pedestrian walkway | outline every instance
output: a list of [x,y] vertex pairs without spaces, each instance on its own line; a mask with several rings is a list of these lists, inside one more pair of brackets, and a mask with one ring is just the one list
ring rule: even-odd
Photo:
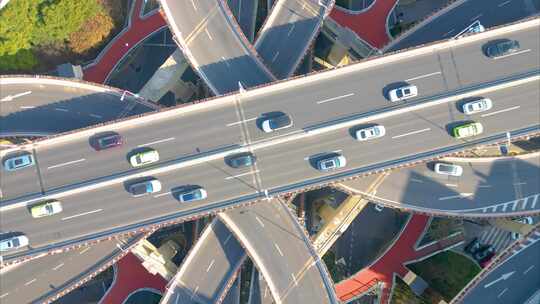
[[330,17],[336,22],[342,26],[350,28],[353,31],[362,39],[374,47],[380,49],[390,41],[390,37],[387,28],[387,19],[397,2],[397,0],[376,0],[374,4],[366,10],[358,13],[356,13],[342,9],[336,6],[331,12]]
[[159,275],[152,275],[142,266],[142,262],[134,255],[129,253],[116,263],[116,274],[112,285],[99,303],[102,304],[113,304],[124,303],[128,296],[137,290],[141,288],[158,290],[164,292],[167,281]]
[[410,219],[401,233],[399,237],[383,256],[382,256],[371,265],[362,270],[355,275],[343,281],[336,284],[336,292],[341,301],[346,301],[356,297],[368,291],[378,283],[382,283],[383,285],[380,303],[384,304],[389,303],[393,283],[395,274],[403,278],[409,271],[405,265],[418,261],[454,246],[463,240],[463,234],[457,235],[441,241],[430,244],[419,249],[415,246],[423,235],[426,228],[429,224],[429,217],[424,215],[414,214]]
[[109,75],[120,61],[127,54],[137,45],[146,38],[152,34],[167,26],[166,22],[157,10],[145,16],[141,16],[145,0],[133,0],[131,6],[128,24],[101,52],[95,60],[90,64],[84,67],[84,72],[83,79],[89,81],[99,83],[104,83]]

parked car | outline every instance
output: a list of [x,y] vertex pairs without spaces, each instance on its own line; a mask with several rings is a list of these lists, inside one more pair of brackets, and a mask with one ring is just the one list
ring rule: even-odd
[[334,155],[318,160],[317,165],[317,169],[321,171],[326,172],[338,169],[344,167],[346,164],[346,160],[344,156],[342,155],[336,154],[338,155]]
[[475,237],[470,243],[465,246],[464,251],[467,253],[471,254],[471,255],[475,253],[480,249],[481,245],[478,239],[478,237]]
[[477,122],[471,122],[473,123],[468,123],[458,126],[454,127],[452,131],[453,136],[457,138],[465,138],[475,136],[481,134],[483,131],[483,127],[481,123]]
[[293,123],[291,119],[287,114],[283,113],[281,115],[277,115],[275,116],[269,117],[262,121],[261,126],[262,130],[267,133],[291,127]]
[[153,180],[150,180],[134,183],[129,186],[128,189],[131,194],[135,196],[140,196],[161,191],[162,187],[160,181],[156,179],[151,179]]
[[465,103],[462,105],[462,109],[465,114],[470,115],[486,111],[492,108],[493,104],[492,105],[492,100],[488,98],[482,98],[477,100],[476,100]]
[[20,155],[9,158],[4,161],[4,166],[7,171],[13,171],[28,167],[34,165],[34,159],[32,155],[33,154],[22,154],[24,155]]
[[374,126],[367,128],[360,129],[356,131],[355,136],[357,140],[362,141],[383,137],[385,134],[385,127],[380,125],[376,125],[378,126]]
[[389,95],[390,101],[395,102],[396,102],[412,98],[417,96],[418,94],[418,90],[416,86],[414,85],[406,85],[389,91]]
[[477,261],[479,262],[484,259],[492,253],[496,252],[495,251],[495,248],[491,245],[487,245],[482,248],[480,248],[477,252],[473,254],[473,258]]
[[102,150],[121,146],[123,143],[123,137],[119,134],[108,134],[97,139],[96,141],[97,145],[96,146],[96,150]]
[[227,162],[231,167],[235,168],[239,168],[251,166],[255,164],[256,162],[256,158],[252,153],[248,152],[244,153],[241,153],[231,156],[228,158]]
[[62,212],[62,206],[60,202],[56,200],[50,200],[52,201],[47,201],[36,205],[34,206],[30,209],[32,217],[37,218],[49,216]]
[[18,235],[20,236],[14,236],[6,239],[0,240],[0,252],[17,249],[28,245],[29,241],[27,237],[23,235]]
[[485,48],[485,54],[489,57],[495,59],[514,53],[519,51],[520,45],[517,40],[505,39],[499,39],[501,40],[494,41],[487,44]]
[[[532,217],[528,216],[526,217],[525,217],[518,219],[514,220],[517,222],[526,224],[531,225],[533,224],[533,220]],[[514,232],[511,233],[511,238],[514,239],[514,240],[522,237],[522,235],[518,233]]]
[[130,157],[130,162],[133,167],[137,167],[153,163],[159,161],[159,153],[155,150],[152,149],[150,150],[138,153],[135,154]]
[[461,176],[463,172],[463,168],[462,167],[458,165],[440,162],[437,162],[434,167],[434,171],[439,174],[444,175],[457,176]]
[[179,193],[178,198],[180,202],[190,202],[202,200],[207,198],[207,193],[205,189],[201,187],[198,188],[189,190],[182,192]]

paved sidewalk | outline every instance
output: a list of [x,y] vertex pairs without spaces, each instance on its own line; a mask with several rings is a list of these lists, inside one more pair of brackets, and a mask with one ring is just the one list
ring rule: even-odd
[[384,287],[381,296],[381,304],[389,303],[394,280],[394,275],[398,275],[402,278],[407,274],[408,270],[405,265],[425,258],[438,252],[443,251],[456,244],[462,241],[463,236],[460,234],[442,241],[433,243],[418,250],[415,246],[423,235],[426,228],[429,224],[429,217],[424,215],[414,214],[404,228],[399,237],[386,253],[370,266],[362,270],[352,277],[336,284],[336,292],[341,301],[345,301],[355,297],[367,291],[373,286],[378,283],[384,283]]
[[130,19],[127,27],[122,30],[103,50],[98,56],[94,62],[84,68],[84,74],[83,79],[89,81],[100,83],[104,83],[109,75],[113,70],[117,63],[119,63],[124,56],[129,53],[132,48],[149,36],[167,25],[164,19],[157,10],[148,15],[141,17],[144,0],[133,0],[132,5]]
[[100,304],[114,304],[123,303],[131,293],[142,288],[148,288],[158,290],[164,293],[167,281],[157,274],[155,275],[150,274],[142,265],[142,262],[135,256],[131,253],[129,253],[117,263],[116,275],[112,285],[100,302]]
[[368,9],[359,13],[354,13],[341,9],[336,6],[331,12],[330,17],[336,22],[342,26],[350,28],[353,31],[361,38],[367,42],[372,46],[380,49],[390,41],[390,37],[387,31],[387,19],[390,13],[396,4],[398,0],[375,0],[375,3]]

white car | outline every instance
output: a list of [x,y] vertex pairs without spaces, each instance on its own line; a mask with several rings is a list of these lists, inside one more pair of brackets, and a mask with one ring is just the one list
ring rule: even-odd
[[159,161],[159,153],[155,150],[147,150],[149,151],[142,152],[135,154],[130,157],[130,163],[133,167],[137,167],[145,165]]
[[288,128],[292,126],[293,124],[292,120],[287,114],[283,113],[283,114],[265,119],[261,124],[261,126],[262,130],[266,133],[270,133],[279,130]]
[[60,202],[56,200],[51,200],[53,201],[49,201],[41,203],[36,205],[31,208],[31,213],[32,217],[37,218],[49,216],[62,212],[62,207],[61,202]]
[[483,98],[477,100],[471,101],[464,104],[463,103],[462,109],[464,113],[465,114],[470,115],[486,111],[491,109],[493,106],[491,99],[487,98]]
[[439,174],[444,175],[457,176],[461,176],[463,173],[463,169],[461,166],[453,164],[443,163],[439,162],[435,164],[434,171]]
[[416,86],[414,85],[408,85],[401,87],[397,88],[390,91],[389,94],[390,101],[395,102],[396,102],[412,98],[417,96],[418,94],[418,90]]
[[196,201],[203,200],[207,198],[207,193],[205,189],[201,188],[196,189],[183,192],[178,195],[178,198],[180,202],[191,202]]
[[355,135],[357,140],[362,141],[383,137],[385,134],[385,127],[383,126],[375,126],[371,127],[357,130]]
[[346,160],[344,156],[342,155],[336,155],[321,159],[317,162],[317,169],[324,172],[332,171],[346,166]]
[[10,237],[10,238],[2,240],[0,240],[0,252],[17,249],[28,245],[29,241],[27,237],[23,235],[19,235],[19,236]]
[[[525,224],[532,225],[533,223],[532,217],[528,216],[514,221]],[[513,232],[512,231],[511,238],[514,239],[514,240],[519,238],[523,236],[519,233]]]

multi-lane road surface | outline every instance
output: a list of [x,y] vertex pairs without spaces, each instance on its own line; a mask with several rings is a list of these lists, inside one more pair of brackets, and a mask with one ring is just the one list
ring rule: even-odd
[[286,205],[278,200],[270,200],[255,204],[247,208],[239,208],[218,214],[218,216],[238,239],[267,282],[275,303],[279,304],[296,303],[338,303],[335,293],[333,284],[324,264],[315,251],[309,239]]
[[275,78],[267,69],[259,58],[247,39],[243,35],[234,18],[226,6],[225,1],[215,0],[183,1],[161,0],[160,3],[175,39],[185,56],[215,94],[223,94],[239,90],[238,78],[243,80],[242,87],[247,88],[271,82]]
[[[379,186],[376,193],[370,195],[374,201],[402,208],[446,214],[458,214],[464,216],[491,216],[495,214],[515,215],[540,211],[540,154],[536,153],[523,157],[504,157],[497,160],[481,159],[453,158],[439,160],[443,162],[459,165],[464,169],[461,177],[446,176],[435,173],[433,169],[435,161],[395,171],[388,175]],[[342,183],[346,190],[358,193],[364,193],[371,181],[367,179],[358,179]]]
[[158,106],[147,103],[138,102],[132,95],[128,94],[122,98],[122,91],[99,85],[65,79],[39,78],[28,76],[23,77],[3,76],[0,80],[0,136],[44,136],[64,132],[89,126],[123,117],[140,114],[155,110]]
[[[32,220],[26,208],[3,209],[0,215],[4,230],[23,232],[29,236],[32,249],[6,255],[7,259],[92,237],[131,229],[152,223],[218,210],[237,202],[264,197],[262,192],[279,193],[302,188],[310,184],[325,183],[393,163],[397,164],[425,153],[440,153],[474,143],[455,139],[449,135],[449,126],[461,121],[478,120],[485,126],[485,132],[479,139],[508,131],[538,126],[539,96],[538,80],[481,94],[495,101],[490,116],[465,116],[454,101],[425,105],[442,94],[454,95],[457,90],[526,72],[537,71],[539,66],[537,22],[524,29],[493,36],[490,32],[461,40],[450,49],[442,47],[437,51],[411,51],[280,84],[214,100],[202,104],[101,127],[105,130],[121,132],[127,141],[123,147],[97,153],[88,144],[88,138],[97,131],[83,131],[71,137],[60,137],[55,144],[36,145],[34,152],[39,166],[3,174],[4,205],[23,195],[49,193],[53,190],[119,174],[153,175],[163,182],[163,192],[135,199],[128,194],[123,183],[63,197],[64,212],[54,217]],[[388,133],[384,138],[363,143],[356,142],[347,126],[322,133],[311,132],[315,126],[363,116],[371,116],[375,110],[386,113],[397,113],[370,122],[385,125]],[[164,165],[241,145],[254,150],[259,160],[255,167],[239,170],[231,169],[219,158],[172,170],[164,170]],[[521,41],[524,52],[499,60],[491,60],[484,57],[480,48],[487,40],[509,36]],[[390,104],[382,94],[388,84],[404,80],[417,84],[420,91],[420,98],[407,104]],[[294,119],[294,127],[269,135],[258,130],[257,119],[261,114],[277,110],[287,112]],[[311,163],[314,156],[337,150],[348,158],[348,167],[338,173],[322,173],[314,169]],[[146,169],[131,169],[125,156],[138,147],[153,147],[160,152],[161,162]],[[203,185],[209,192],[208,200],[180,205],[174,194],[181,185]],[[394,110],[409,108],[411,104],[418,104],[417,110],[399,114]]]

